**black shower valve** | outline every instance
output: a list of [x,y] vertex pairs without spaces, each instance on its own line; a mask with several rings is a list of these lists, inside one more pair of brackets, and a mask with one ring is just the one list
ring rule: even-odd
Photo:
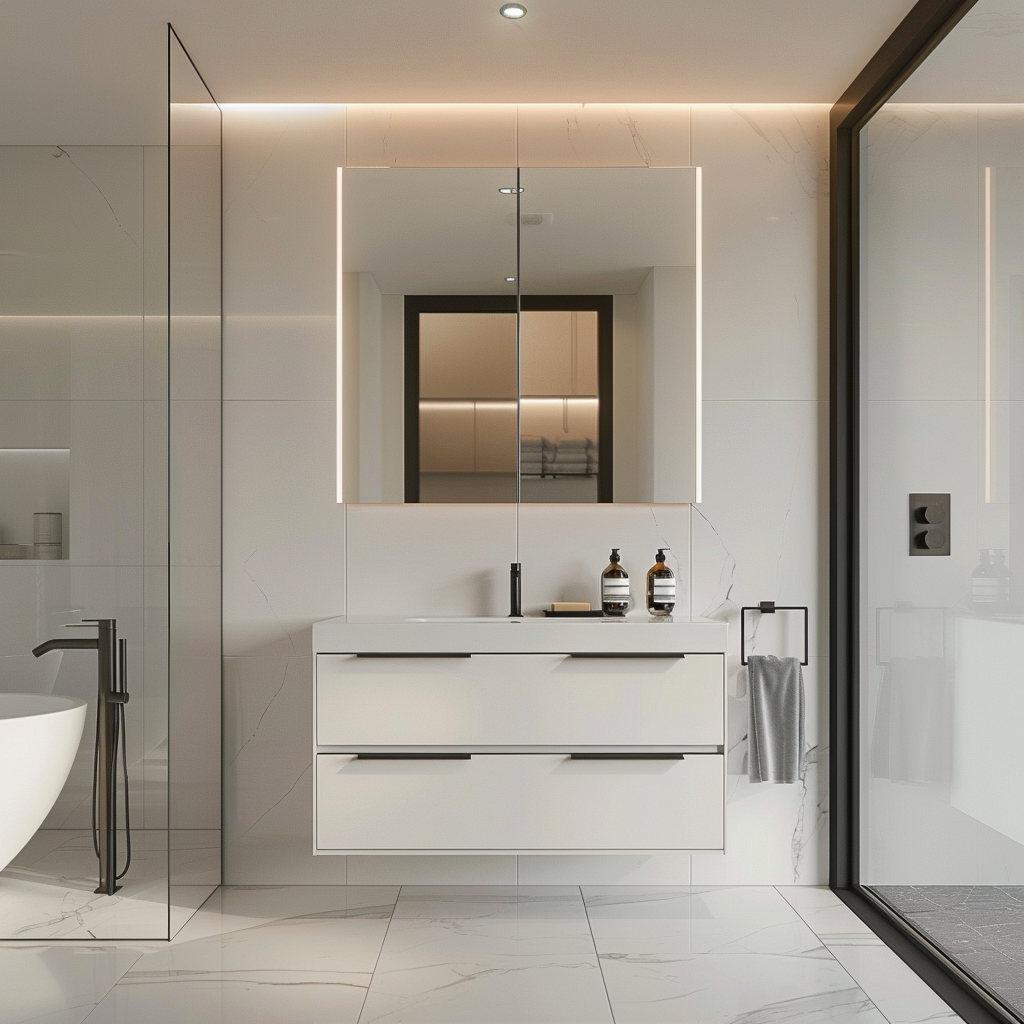
[[950,555],[950,495],[938,493],[914,493],[909,495],[909,554],[913,556]]

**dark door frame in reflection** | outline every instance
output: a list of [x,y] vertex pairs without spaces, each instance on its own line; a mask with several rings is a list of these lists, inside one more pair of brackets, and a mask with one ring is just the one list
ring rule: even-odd
[[[404,308],[404,501],[417,504],[420,500],[420,335],[419,318],[421,313],[512,313],[536,311],[595,311],[598,319],[598,432],[599,466],[597,476],[597,503],[613,502],[613,370],[614,356],[613,333],[613,297],[609,295],[522,295],[519,299],[514,295],[405,295]],[[517,475],[520,460],[517,456]]]

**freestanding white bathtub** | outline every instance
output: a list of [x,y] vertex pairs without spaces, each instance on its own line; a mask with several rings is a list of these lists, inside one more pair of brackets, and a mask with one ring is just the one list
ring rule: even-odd
[[59,696],[12,693],[0,693],[0,870],[7,866],[39,828],[56,801],[68,777],[81,740],[88,704],[83,700]]

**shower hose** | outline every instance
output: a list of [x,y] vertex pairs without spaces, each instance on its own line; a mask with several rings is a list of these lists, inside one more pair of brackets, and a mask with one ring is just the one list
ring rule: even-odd
[[[116,881],[121,880],[127,873],[131,865],[132,847],[130,820],[129,785],[127,766],[127,747],[125,725],[125,704],[115,704],[116,723],[113,742],[113,762],[116,767],[118,747],[120,747],[121,753],[124,799],[124,812],[126,839],[126,860],[123,870],[116,874]],[[97,806],[98,800],[99,748],[100,711],[98,708],[96,722],[96,734],[94,748],[94,764],[92,794],[92,823],[93,845],[96,856],[100,857],[99,844],[99,832]],[[113,812],[115,832],[117,827],[117,809],[116,800]]]

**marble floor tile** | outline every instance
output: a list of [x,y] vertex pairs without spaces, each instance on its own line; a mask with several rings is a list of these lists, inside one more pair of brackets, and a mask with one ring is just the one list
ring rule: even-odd
[[[167,939],[169,904],[167,837],[166,830],[133,830],[132,864],[117,894],[110,896],[95,893],[98,867],[89,830],[40,830],[0,875],[0,940],[93,939],[105,940]],[[198,904],[192,886],[181,888],[182,902],[174,911],[175,921],[183,923]],[[203,899],[215,888],[206,885]],[[124,849],[122,844],[119,863],[123,863]]]
[[744,887],[584,886],[582,890],[598,953],[763,953],[786,954],[812,952],[822,944],[785,899],[772,887]]
[[886,945],[838,945],[828,947],[831,952],[891,1024],[918,1024],[925,1021],[936,1021],[942,1024],[959,1024],[960,1018],[928,985]]
[[397,887],[307,887],[221,889],[215,893],[169,945],[146,953],[88,1016],[89,1024],[179,1024],[192,1021],[213,1024],[356,1024],[398,893]]
[[744,956],[713,954],[678,955],[668,954],[602,954],[601,963],[616,1024],[731,1024],[779,1024],[794,1021],[804,1024],[886,1024],[885,1018],[844,970],[823,948],[803,954],[751,954]]
[[490,1022],[570,1024],[611,1024],[611,1014],[580,890],[571,886],[404,887],[395,910],[359,1023],[376,1021],[457,1024],[486,1024]]
[[0,1024],[22,1024],[26,1022],[53,1024],[80,1024],[114,985],[141,956],[141,950],[124,947],[49,946],[33,945],[0,945]]
[[827,887],[778,886],[777,890],[828,948],[838,944],[880,946],[884,945],[881,939]]

